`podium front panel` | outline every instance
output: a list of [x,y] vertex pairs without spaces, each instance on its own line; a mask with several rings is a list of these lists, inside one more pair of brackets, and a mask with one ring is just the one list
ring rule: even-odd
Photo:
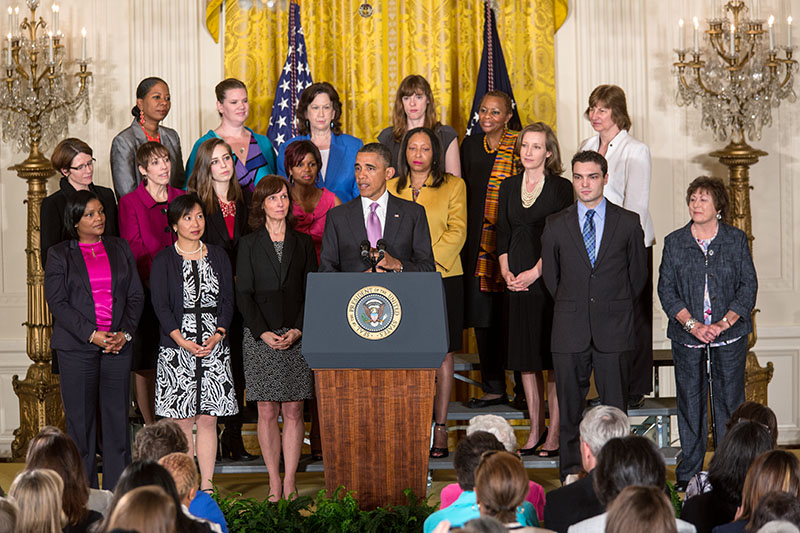
[[441,275],[437,273],[404,272],[400,273],[313,273],[308,275],[304,319],[302,352],[311,369],[336,368],[389,369],[414,368],[439,368],[447,351],[448,343],[447,316]]

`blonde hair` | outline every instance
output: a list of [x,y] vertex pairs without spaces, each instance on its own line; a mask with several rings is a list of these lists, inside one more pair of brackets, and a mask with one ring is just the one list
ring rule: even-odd
[[176,533],[176,511],[175,504],[172,499],[161,487],[154,485],[146,485],[134,489],[122,496],[112,513],[109,520],[108,531],[116,528],[151,533]]
[[674,511],[667,497],[662,489],[652,486],[629,486],[622,490],[609,506],[605,533],[625,533],[633,531],[646,531],[650,533],[677,533],[677,528]]
[[19,509],[16,503],[12,499],[8,498],[0,497],[0,533],[14,533],[16,530],[17,517],[19,513]]
[[19,508],[15,532],[20,533],[59,533],[66,523],[66,517],[62,510],[63,481],[57,473],[50,469],[34,469],[21,471],[14,480],[8,493],[16,502]]
[[162,457],[158,462],[169,472],[174,479],[179,498],[183,500],[190,494],[192,489],[197,489],[199,482],[199,474],[194,461],[187,453],[175,452]]

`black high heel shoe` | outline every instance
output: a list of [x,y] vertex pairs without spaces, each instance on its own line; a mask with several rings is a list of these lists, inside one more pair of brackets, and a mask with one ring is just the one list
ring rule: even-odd
[[249,454],[246,450],[244,446],[241,434],[241,425],[227,423],[220,439],[220,449],[223,457],[232,459],[234,461],[249,461],[254,460],[256,456]]
[[550,428],[546,427],[536,444],[530,448],[523,448],[519,449],[517,453],[521,456],[529,456],[537,454],[537,449],[541,447],[545,442],[547,438],[549,429]]
[[[449,450],[446,446],[444,447],[432,447],[429,454],[429,457],[438,459],[439,458],[445,458],[449,456]],[[434,431],[444,431],[446,437],[447,433],[447,428],[446,424],[434,423]]]

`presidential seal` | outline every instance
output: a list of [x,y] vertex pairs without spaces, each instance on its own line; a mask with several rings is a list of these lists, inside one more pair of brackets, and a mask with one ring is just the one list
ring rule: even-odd
[[361,289],[352,296],[347,305],[347,316],[349,324],[355,333],[361,337],[370,340],[378,340],[386,338],[396,330],[401,320],[401,308],[399,300],[390,290],[380,286],[369,286]]

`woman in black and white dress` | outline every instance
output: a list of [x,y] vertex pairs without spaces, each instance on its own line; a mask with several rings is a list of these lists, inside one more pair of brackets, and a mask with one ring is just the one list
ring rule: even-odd
[[[178,236],[175,245],[162,250],[154,260],[150,278],[154,308],[159,320],[161,333],[156,385],[156,415],[173,419],[180,425],[187,437],[190,456],[196,453],[201,476],[201,490],[211,489],[217,443],[217,417],[236,414],[238,410],[231,371],[230,350],[225,337],[233,314],[233,279],[229,260],[223,248],[201,242],[205,224],[202,206],[198,197],[192,194],[176,198],[169,206],[167,216],[169,225]],[[192,431],[196,422],[196,444]]]
[[[244,367],[248,402],[255,401],[258,407],[258,439],[269,474],[270,499],[290,498],[296,491],[295,475],[301,451],[304,433],[303,414],[303,401],[313,397],[313,375],[301,352],[301,342],[307,273],[317,270],[317,257],[311,237],[293,229],[295,221],[287,181],[279,176],[270,175],[263,178],[256,186],[251,206],[249,223],[253,232],[240,239],[237,263],[237,302],[244,319]],[[282,482],[278,473],[282,450],[285,476]],[[278,414],[283,417],[283,436],[278,427]]]

